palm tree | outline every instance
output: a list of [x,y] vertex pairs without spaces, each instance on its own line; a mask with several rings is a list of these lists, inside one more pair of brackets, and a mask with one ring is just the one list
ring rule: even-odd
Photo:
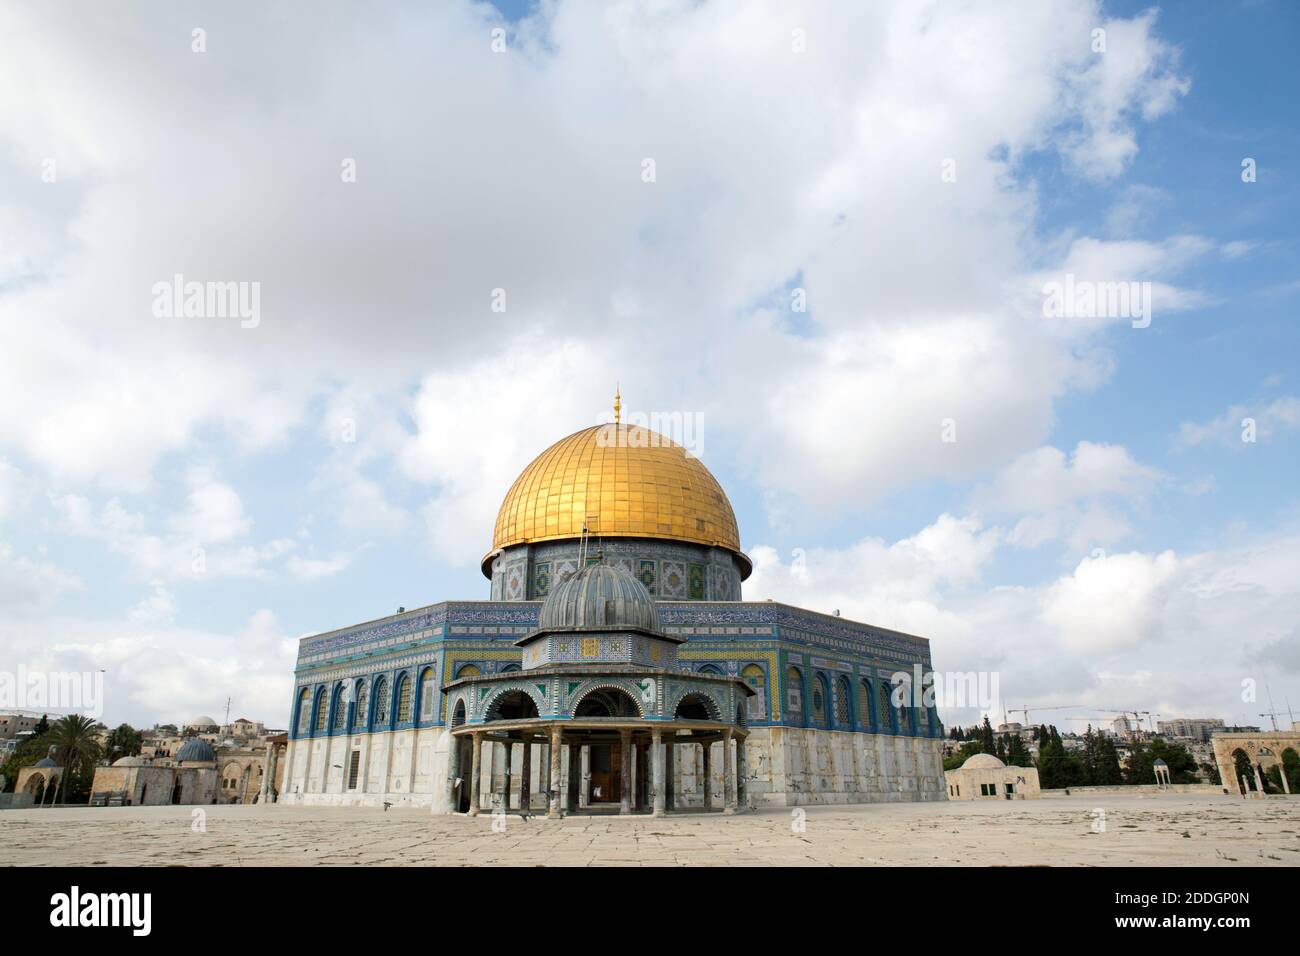
[[56,762],[65,769],[56,784],[55,797],[57,802],[58,791],[68,776],[74,774],[80,776],[92,772],[102,752],[96,735],[104,729],[102,724],[85,716],[74,714],[60,718],[50,727],[50,737],[56,749]]

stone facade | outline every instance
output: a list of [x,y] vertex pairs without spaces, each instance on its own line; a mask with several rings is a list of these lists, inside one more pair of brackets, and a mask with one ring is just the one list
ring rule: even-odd
[[[940,799],[946,795],[941,766],[943,729],[932,707],[893,707],[889,692],[898,674],[924,683],[931,672],[928,642],[922,638],[772,602],[656,602],[664,633],[679,640],[676,664],[683,672],[742,677],[755,692],[744,702],[750,735],[745,755],[749,799],[755,806]],[[540,601],[443,602],[301,640],[292,719],[280,798],[289,803],[429,806],[447,810],[448,799],[437,784],[447,776],[452,699],[441,688],[464,676],[510,674],[523,668],[523,651],[514,643],[537,628]],[[672,770],[687,803],[698,786],[690,770],[678,763]],[[544,762],[538,747],[530,762],[534,778]],[[515,747],[515,793],[522,759]],[[484,769],[485,793],[492,786]]]

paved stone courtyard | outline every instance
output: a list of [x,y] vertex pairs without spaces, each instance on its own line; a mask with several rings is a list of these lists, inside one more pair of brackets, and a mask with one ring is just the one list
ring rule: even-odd
[[[561,820],[506,818],[503,832],[495,832],[493,818],[435,817],[424,811],[297,807],[217,806],[203,808],[206,832],[195,830],[194,807],[76,808],[0,812],[0,865],[567,865],[1175,865],[1300,866],[1300,800],[1245,801],[1224,796],[1114,796],[1005,803],[968,802],[807,808],[797,833],[798,816],[787,810],[770,810],[729,817],[699,815],[661,818],[573,817]],[[1094,832],[1097,807],[1105,810],[1105,832]]]

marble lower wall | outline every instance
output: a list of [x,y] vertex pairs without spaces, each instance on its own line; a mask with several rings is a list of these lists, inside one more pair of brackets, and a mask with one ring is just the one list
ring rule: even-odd
[[889,802],[911,802],[947,800],[942,761],[942,740],[800,728],[756,728],[749,738],[746,754],[746,774],[751,806],[764,807]]
[[[941,740],[795,728],[754,728],[746,744],[744,789],[747,806],[762,807],[946,800]],[[450,736],[442,727],[290,742],[284,761],[284,780],[279,802],[291,804],[430,807],[434,812],[449,812],[446,782]],[[518,810],[523,758],[522,747],[514,746],[512,765],[507,775],[504,747],[484,744],[480,786],[485,808],[493,806],[509,781],[512,808]],[[674,765],[675,805],[681,808],[700,807],[704,803],[702,747],[678,745]],[[532,810],[545,811],[546,748],[535,744],[531,760]],[[720,743],[713,745],[710,766],[714,807],[723,806],[723,756]],[[349,790],[347,776],[352,752],[359,753],[356,787]],[[570,772],[567,749],[561,760],[566,778]]]

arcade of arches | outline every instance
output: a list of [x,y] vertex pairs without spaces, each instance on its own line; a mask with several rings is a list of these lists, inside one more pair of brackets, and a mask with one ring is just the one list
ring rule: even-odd
[[1300,792],[1300,731],[1263,733],[1233,733],[1215,734],[1211,739],[1221,779],[1225,792],[1241,794],[1245,796],[1279,793],[1291,794]]

